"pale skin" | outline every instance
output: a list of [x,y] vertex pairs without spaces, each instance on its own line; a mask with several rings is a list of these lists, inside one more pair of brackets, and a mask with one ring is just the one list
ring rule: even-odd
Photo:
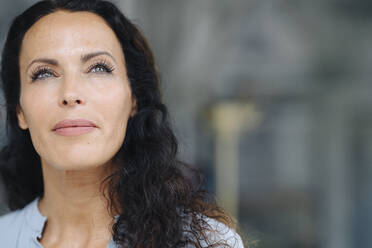
[[[20,103],[17,114],[20,128],[29,131],[35,149],[40,156],[44,183],[44,195],[39,202],[38,206],[40,213],[48,218],[40,242],[44,248],[57,247],[63,248],[98,247],[105,248],[112,237],[111,230],[113,219],[109,214],[103,194],[100,190],[100,181],[109,173],[112,159],[124,141],[128,118],[136,113],[136,101],[132,95],[126,71],[124,55],[116,35],[100,16],[87,12],[75,12],[57,11],[38,20],[27,32],[23,40],[19,59],[21,84]],[[52,131],[53,126],[60,120],[78,118],[89,119],[99,126],[92,132],[76,136],[61,136]],[[105,68],[96,64],[103,61],[113,70],[110,74]],[[84,60],[80,57],[98,52],[104,52]],[[32,75],[35,71],[39,73],[33,82]],[[53,61],[32,61],[46,58]],[[47,69],[39,72],[40,67]]]

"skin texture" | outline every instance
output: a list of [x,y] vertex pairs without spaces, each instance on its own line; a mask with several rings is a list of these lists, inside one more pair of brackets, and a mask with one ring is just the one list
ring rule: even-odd
[[[41,213],[48,218],[40,242],[44,247],[106,247],[112,235],[110,231],[112,220],[106,208],[106,202],[99,188],[101,179],[109,172],[112,165],[111,161],[121,146],[124,140],[128,118],[136,113],[136,102],[132,96],[126,71],[123,51],[114,33],[101,17],[89,12],[74,12],[58,11],[42,18],[31,27],[24,37],[19,58],[21,83],[20,102],[17,115],[19,126],[24,130],[29,129],[33,145],[40,156],[44,183],[44,195],[38,206]],[[52,131],[53,126],[61,120],[81,118],[93,121],[98,127],[92,132],[76,136],[61,136]],[[104,71],[100,66],[90,69],[93,64],[103,61],[115,69],[110,73]],[[82,63],[81,56],[100,51],[107,52],[112,55],[98,55]],[[38,68],[47,66],[48,73],[42,72],[37,81],[32,81],[32,73]],[[57,60],[58,66],[45,62],[31,62],[41,58]]]

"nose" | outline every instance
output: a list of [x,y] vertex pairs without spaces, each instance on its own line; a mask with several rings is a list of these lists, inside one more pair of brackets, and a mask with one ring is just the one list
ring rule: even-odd
[[62,100],[62,105],[67,106],[72,106],[76,104],[81,104],[82,102],[82,101],[79,97],[75,96],[71,96],[69,97],[64,97],[63,102]]
[[82,95],[81,89],[80,91],[77,86],[79,81],[75,77],[72,81],[71,78],[68,81],[67,77],[64,83],[63,81],[63,88],[61,93],[61,100],[60,98],[59,103],[62,107],[69,106],[74,106],[78,104],[85,104],[85,101]]

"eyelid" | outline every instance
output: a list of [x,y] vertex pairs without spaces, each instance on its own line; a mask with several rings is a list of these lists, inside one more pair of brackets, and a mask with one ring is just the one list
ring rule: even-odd
[[[46,71],[50,73],[54,76],[58,76],[57,75],[50,66],[46,65],[40,65],[36,67],[31,71],[30,76],[31,80],[34,81],[39,80],[38,78],[34,78],[37,77],[42,71]],[[40,78],[41,80],[45,78]]]
[[111,63],[105,59],[101,58],[103,59],[98,59],[92,62],[92,63],[88,68],[86,71],[88,73],[95,67],[99,65],[105,66],[108,71],[106,72],[111,72],[116,68],[111,64],[113,63]]
[[[31,71],[30,76],[31,80],[33,81],[45,79],[46,78],[34,78],[37,77],[42,71],[46,71],[50,73],[54,76],[58,76],[56,72],[53,70],[51,66],[43,64],[36,67]],[[86,72],[87,73],[88,73],[95,67],[100,65],[106,67],[106,73],[110,73],[115,70],[115,67],[105,58],[99,58],[101,59],[97,59],[94,61],[92,63],[88,68]]]
[[53,69],[49,66],[47,65],[40,65],[36,67],[31,71],[31,75],[33,75],[43,69],[49,70]]

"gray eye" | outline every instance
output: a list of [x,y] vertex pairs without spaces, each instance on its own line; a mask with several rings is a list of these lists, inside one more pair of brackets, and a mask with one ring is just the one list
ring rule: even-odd
[[40,73],[38,76],[38,78],[45,78],[50,76],[54,76],[51,74],[53,73],[47,72],[43,73]]
[[97,66],[93,68],[92,71],[93,72],[106,72],[106,69],[102,66]]
[[109,65],[105,62],[99,62],[89,67],[88,72],[99,73],[111,73],[114,69],[114,67]]
[[49,69],[43,68],[33,73],[31,79],[32,77],[32,81],[41,80],[54,76],[54,75]]

